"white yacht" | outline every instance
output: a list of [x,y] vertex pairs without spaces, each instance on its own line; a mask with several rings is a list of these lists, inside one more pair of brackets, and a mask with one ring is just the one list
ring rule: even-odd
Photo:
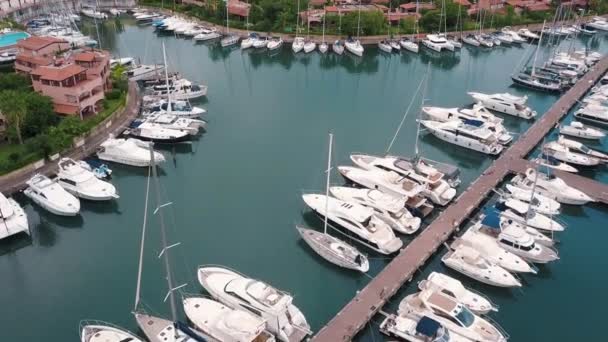
[[491,262],[485,258],[476,250],[470,247],[464,246],[460,246],[455,250],[449,250],[441,259],[446,266],[465,275],[483,283],[499,287],[521,287],[521,282],[509,272],[500,266]]
[[574,112],[575,117],[580,120],[584,120],[591,123],[598,124],[604,126],[608,126],[608,110],[605,110],[598,107],[588,106],[579,109]]
[[169,102],[165,100],[162,100],[150,106],[144,114],[144,116],[151,114],[170,114],[175,115],[179,117],[192,118],[198,118],[202,115],[206,113],[206,110],[202,108],[194,106],[191,106],[189,102],[185,101],[171,101],[169,107]]
[[594,29],[604,31],[608,31],[608,21],[604,18],[599,17],[587,23],[586,24],[587,27],[590,27]]
[[552,157],[556,159],[567,163],[584,166],[596,166],[600,164],[600,160],[598,158],[590,157],[586,155],[574,152],[567,146],[562,145],[555,141],[545,143],[542,148],[544,154]]
[[129,80],[136,81],[144,80],[149,78],[156,77],[160,76],[164,71],[164,65],[137,65],[124,72],[129,79]]
[[309,39],[306,39],[304,45],[303,50],[305,53],[309,53],[315,50],[316,48],[316,43],[313,41]]
[[167,128],[165,126],[144,120],[146,121],[135,121],[123,132],[125,134],[142,141],[150,141],[156,143],[177,143],[187,141],[189,141],[191,137],[189,131]]
[[168,129],[181,130],[187,131],[190,135],[194,135],[198,134],[200,129],[205,130],[206,126],[206,121],[197,119],[185,118],[170,114],[155,114],[147,116],[144,120],[147,122],[150,122],[161,126]]
[[398,315],[407,317],[410,315],[415,315],[420,317],[427,316],[436,320],[451,330],[461,335],[474,341],[483,342],[506,342],[509,336],[497,325],[473,313],[464,305],[455,300],[451,297],[439,291],[426,290],[415,294],[410,295],[404,298],[399,305]]
[[396,196],[385,193],[375,189],[364,189],[349,187],[334,186],[329,189],[331,194],[338,199],[347,202],[356,203],[373,209],[378,213],[391,221],[390,225],[394,230],[404,234],[414,234],[419,228],[421,223],[421,219],[412,215],[404,206],[408,198],[401,196]]
[[431,106],[422,107],[422,112],[431,120],[444,122],[458,119],[463,120],[469,119],[482,121],[497,125],[502,125],[503,119],[498,117],[493,114],[481,104],[477,103],[471,109],[467,108],[457,108],[429,107]]
[[344,43],[339,39],[337,39],[332,45],[332,51],[338,55],[342,55],[344,52]]
[[392,52],[392,48],[391,43],[385,40],[382,40],[378,42],[378,46],[379,50],[380,50],[387,53],[391,53]]
[[[434,202],[433,203],[445,206],[456,196],[456,190],[449,185],[447,181],[442,178],[433,178],[428,175],[418,173],[413,163],[402,158],[390,156],[380,157],[371,155],[359,154],[350,154],[351,161],[360,168],[368,170],[382,170],[388,172],[395,172],[412,180],[417,183],[426,186],[422,193]],[[435,177],[439,174],[435,173]]]
[[533,40],[539,40],[540,38],[540,36],[526,28],[522,28],[517,31],[517,32],[520,36],[526,38],[524,39]]
[[147,341],[152,342],[163,342],[167,341],[176,342],[199,342],[204,339],[201,333],[195,331],[186,324],[180,321],[174,321],[157,316],[151,315],[141,312],[135,312],[134,315],[137,323],[140,329],[147,338]]
[[549,215],[556,215],[560,213],[560,209],[561,207],[560,203],[551,198],[542,195],[538,193],[532,194],[531,190],[520,188],[512,184],[507,184],[506,187],[507,193],[505,193],[506,196],[512,198],[528,203],[534,211],[544,214]]
[[269,38],[265,36],[264,37],[260,37],[255,41],[253,43],[253,47],[256,49],[260,49],[265,48],[267,47],[269,42]]
[[13,235],[23,232],[30,235],[29,225],[27,215],[23,209],[14,199],[5,197],[4,194],[0,193],[0,225],[3,229],[0,229],[0,240]]
[[57,182],[66,190],[77,197],[84,199],[98,201],[114,199],[119,198],[115,187],[110,183],[96,177],[93,172],[81,166],[81,164],[69,158],[62,158],[58,164]]
[[523,259],[519,256],[502,248],[494,238],[483,233],[479,233],[479,225],[474,225],[451,244],[451,249],[456,250],[461,247],[467,247],[472,248],[479,252],[484,258],[493,263],[498,265],[508,271],[515,273],[536,273],[537,271],[533,268]]
[[204,29],[199,33],[192,38],[196,41],[207,41],[217,39],[221,37],[221,34],[215,29]]
[[601,162],[605,163],[608,162],[608,154],[592,149],[581,143],[580,142],[565,138],[564,136],[559,136],[557,143],[568,148],[570,150],[575,152],[589,157],[589,158],[593,158],[597,159]]
[[589,127],[577,121],[573,121],[566,125],[560,125],[559,130],[561,134],[580,138],[598,140],[604,138],[606,134],[603,131]]
[[547,263],[559,259],[557,251],[550,247],[537,242],[534,236],[530,235],[527,230],[517,223],[501,220],[496,213],[488,212],[479,224],[478,231],[490,237],[493,237],[502,248],[515,254],[530,262],[537,263]]
[[432,272],[426,279],[421,281],[418,285],[418,287],[421,291],[428,290],[438,291],[452,297],[457,301],[463,304],[470,310],[478,314],[486,314],[492,311],[498,311],[498,306],[492,302],[489,298],[482,294],[466,287],[458,280],[438,272]]
[[480,45],[480,43],[475,36],[476,35],[470,34],[467,35],[462,37],[462,41],[467,44],[475,47],[479,47]]
[[317,194],[303,194],[303,199],[310,208],[321,217],[327,216],[328,221],[334,226],[342,227],[348,232],[355,234],[358,238],[362,239],[361,243],[383,254],[391,254],[398,251],[403,245],[402,241],[396,237],[386,218],[378,214],[371,208],[365,207],[358,204],[347,202],[323,195]]
[[527,96],[520,97],[512,95],[508,93],[503,93],[487,94],[476,92],[468,92],[469,95],[478,102],[487,108],[499,112],[527,119],[532,119],[537,115],[536,111],[533,111],[530,107],[526,106]]
[[421,120],[420,123],[436,137],[447,142],[487,154],[496,155],[502,151],[503,147],[499,142],[494,132],[482,127],[483,122],[474,120],[470,120],[462,121],[458,120],[445,122],[426,120]]
[[454,51],[454,46],[447,41],[446,37],[442,34],[428,34],[424,40],[422,40],[422,44],[428,48],[437,52],[440,52],[444,50]]
[[411,52],[418,53],[419,51],[419,45],[411,39],[406,37],[403,37],[399,42],[402,48],[403,48]]
[[472,340],[456,333],[448,329],[443,325],[437,321],[429,317],[425,316],[420,317],[416,315],[409,315],[406,317],[398,315],[388,315],[381,323],[379,328],[382,333],[388,336],[411,342],[426,342],[430,341],[439,342],[472,342]]
[[95,321],[82,321],[79,331],[81,342],[145,342],[141,339],[134,334],[126,330],[105,322]]
[[223,304],[211,299],[202,297],[187,297],[182,300],[185,314],[196,329],[215,341],[230,342],[275,342],[275,337],[265,330],[267,322],[261,318],[241,309],[233,309]]
[[29,186],[22,192],[34,202],[50,212],[57,215],[66,216],[73,216],[77,215],[80,209],[80,201],[64,189],[56,182],[41,174],[37,174],[25,183]]
[[249,49],[247,48],[253,47],[255,40],[256,42],[258,38],[258,34],[254,32],[252,33],[250,33],[247,38],[243,39],[240,46],[242,50]]
[[298,53],[303,50],[305,43],[305,39],[302,37],[295,37],[293,42],[292,43],[292,50],[294,53]]
[[[206,96],[208,87],[204,85],[194,84],[186,79],[178,79],[173,81],[169,84],[168,88],[166,84],[160,84],[152,86],[150,90],[152,96],[161,97],[166,97],[169,93],[172,100],[186,100]],[[166,90],[169,88],[169,91]]]
[[526,39],[520,36],[520,34],[512,29],[510,26],[509,26],[501,28],[501,32],[503,33],[511,36],[512,40],[513,43],[520,44],[527,41],[526,40]]
[[360,57],[364,54],[364,49],[359,40],[351,37],[346,40],[344,44],[346,50],[355,55]]
[[325,233],[320,232],[302,227],[296,226],[298,232],[304,241],[319,255],[330,262],[341,267],[356,270],[365,273],[369,270],[369,262],[366,256],[361,253],[354,247],[337,238]]
[[283,41],[282,38],[278,37],[272,37],[268,42],[267,47],[269,51],[272,51],[278,49],[283,45]]
[[[149,143],[132,138],[126,139],[118,139],[110,137],[110,138],[101,144],[97,152],[97,156],[102,160],[114,162],[122,164],[140,167],[147,167],[151,165],[151,157],[148,145]],[[160,152],[154,151],[154,158],[156,164],[166,161],[164,157]]]
[[408,198],[408,204],[417,207],[423,203],[414,203],[411,201],[427,201],[419,198],[425,187],[393,171],[388,172],[380,170],[366,170],[348,166],[339,166],[338,170],[344,177],[353,182],[369,189],[375,189],[397,196],[403,196]]
[[556,200],[561,203],[577,205],[581,205],[590,202],[596,201],[581,191],[574,188],[566,184],[562,179],[552,175],[550,176],[543,173],[538,173],[533,169],[527,169],[525,175],[518,175],[513,178],[511,182],[518,187],[530,190],[534,187],[535,179],[536,177],[536,186],[535,191],[543,195]]
[[571,173],[577,173],[578,171],[576,168],[549,155],[542,153],[540,156],[532,159],[529,161],[531,162],[544,167]]
[[217,300],[234,309],[245,309],[261,317],[267,321],[267,329],[280,340],[286,342],[293,342],[302,341],[306,336],[311,334],[310,327],[301,311],[293,303],[293,297],[289,294],[279,290],[261,281],[249,278],[225,267],[217,266],[200,266],[197,271],[199,283]]
[[511,198],[500,200],[494,205],[494,209],[499,213],[501,217],[507,218],[512,220],[539,230],[550,232],[560,232],[566,230],[564,225],[549,217],[530,208],[530,204]]

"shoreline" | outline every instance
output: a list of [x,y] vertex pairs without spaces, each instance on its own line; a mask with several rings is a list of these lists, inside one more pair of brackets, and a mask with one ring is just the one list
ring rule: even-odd
[[[155,11],[168,16],[177,16],[194,22],[200,25],[216,29],[224,35],[226,27],[209,22],[182,12],[150,6],[139,6],[137,8]],[[250,31],[234,28],[230,28],[229,32],[237,35],[241,38],[247,37],[250,32],[258,32],[261,36],[280,37],[284,43],[292,43],[297,34],[289,33],[270,32],[264,33],[256,31]],[[376,35],[372,36],[360,36],[359,39],[362,45],[374,45],[383,40],[387,39],[387,35]],[[533,23],[535,24],[515,25],[510,27],[514,30],[518,30],[524,28],[534,31],[540,31],[544,23]],[[326,34],[325,39],[326,43],[330,44],[339,39],[344,40],[349,35],[330,35]],[[405,37],[409,37],[418,41],[429,33],[420,33],[416,34],[409,34],[395,35],[394,38]],[[481,32],[478,30],[469,30],[467,31],[448,31],[446,35],[457,36]],[[310,34],[310,39],[314,42],[318,44],[322,42],[322,36],[317,34]],[[586,16],[584,22],[588,22],[592,17],[603,17],[607,19],[608,15]],[[493,33],[500,29],[484,29],[480,31],[483,33]],[[575,20],[568,20],[561,23],[571,25],[575,23]],[[599,31],[595,34],[601,34],[602,31]]]
[[59,160],[64,157],[72,158],[76,160],[84,158],[94,153],[98,146],[107,139],[108,135],[124,130],[128,125],[137,115],[139,111],[139,105],[141,98],[140,93],[135,82],[129,82],[129,87],[127,92],[125,105],[114,112],[83,136],[74,139],[73,146],[67,150],[58,153],[50,157],[49,160],[41,159],[4,175],[0,176],[0,191],[7,197],[21,190],[26,187],[26,182],[34,175],[38,173],[44,174],[48,176],[55,174]]

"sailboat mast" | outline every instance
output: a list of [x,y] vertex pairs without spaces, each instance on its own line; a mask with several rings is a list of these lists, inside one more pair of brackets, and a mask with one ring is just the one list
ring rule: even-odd
[[543,21],[543,25],[542,27],[540,36],[535,54],[533,63],[532,67],[532,71],[531,76],[534,77],[535,75],[535,67],[537,60],[538,54],[542,41],[542,39],[545,27],[545,22],[547,21]]
[[310,23],[310,19],[309,17],[311,9],[309,4],[307,11],[308,12],[307,19],[307,40],[309,39]]
[[426,99],[426,95],[428,87],[428,83],[430,68],[430,63],[431,62],[427,63],[427,69],[425,79],[423,80],[424,84],[421,100],[421,104],[419,114],[418,112],[417,127],[415,145],[415,154],[414,158],[418,160],[419,154],[419,139],[421,123],[421,117],[422,109],[424,106]]
[[174,289],[171,269],[170,267],[169,254],[164,219],[164,215],[161,202],[160,185],[157,172],[153,147],[152,142],[149,145],[152,173],[154,180],[154,186],[156,201],[156,209],[159,215],[159,219],[161,231],[162,251],[161,253],[163,257],[165,268],[166,277],[169,294],[171,312],[173,321],[177,321],[177,309],[173,289]]
[[[246,21],[246,26],[248,37],[249,35],[249,11],[247,12]],[[248,2],[247,3],[248,5]]]
[[329,190],[331,170],[332,146],[333,148],[333,135],[330,131],[329,136],[329,143],[328,154],[327,165],[326,174],[327,172],[326,181],[326,200],[325,205],[324,226],[324,233],[327,234],[328,218],[327,219],[329,196]]
[[147,217],[149,197],[150,179],[150,175],[151,169],[149,169],[147,180],[146,193],[144,205],[144,215],[142,227],[142,233],[140,245],[140,251],[138,269],[136,290],[134,307],[134,311],[136,311],[138,307],[140,299],[141,287],[141,278],[143,270],[143,258],[145,246],[145,238],[147,222]]
[[361,12],[361,0],[359,0],[358,11],[358,17],[357,34],[357,40],[359,40],[360,36],[360,30]]
[[297,5],[296,22],[296,37],[299,33],[299,16],[300,4],[300,0],[297,1]]
[[166,85],[167,93],[167,108],[166,112],[169,114],[172,113],[171,102],[171,93],[170,89],[168,71],[165,44],[163,41],[162,45],[163,49],[163,55],[164,69]]
[[322,38],[322,43],[325,43],[325,27],[326,13],[324,9],[323,17],[323,21]]
[[228,36],[229,32],[229,7],[228,9],[229,0],[226,0],[226,26],[227,30],[226,33]]

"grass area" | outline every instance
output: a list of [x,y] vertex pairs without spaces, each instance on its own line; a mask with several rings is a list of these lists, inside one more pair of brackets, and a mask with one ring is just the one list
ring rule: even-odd
[[31,147],[25,144],[21,145],[13,144],[8,144],[4,145],[0,145],[0,174],[5,174],[29,164],[43,158],[41,151],[32,150]]

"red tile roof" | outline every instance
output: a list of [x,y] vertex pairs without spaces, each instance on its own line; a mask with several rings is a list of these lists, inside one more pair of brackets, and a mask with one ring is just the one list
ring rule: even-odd
[[[419,2],[418,7],[420,10],[431,10],[436,8],[434,4],[430,3],[420,3]],[[411,3],[401,4],[399,7],[405,10],[411,10],[416,9],[416,2],[409,2]]]
[[32,56],[28,54],[18,54],[16,58],[17,60],[34,64],[38,66],[42,66],[51,64],[53,61],[51,58],[39,56]]
[[82,52],[78,53],[73,56],[75,61],[82,62],[92,62],[94,61],[96,57],[95,53],[91,52]]
[[43,79],[53,81],[62,81],[68,78],[76,75],[82,72],[86,72],[86,69],[76,64],[69,64],[67,65],[58,67],[52,66],[43,66],[39,67],[32,71],[31,75],[39,75]]
[[251,5],[247,3],[237,0],[230,0],[228,4],[228,11],[230,14],[239,16],[244,17],[248,16],[250,8]]
[[551,10],[551,8],[548,4],[542,3],[537,3],[535,4],[527,5],[525,8],[530,11],[534,12],[535,11],[546,11]]
[[17,46],[30,50],[37,51],[45,47],[55,43],[67,43],[66,41],[58,38],[52,37],[35,36],[31,36],[31,37],[21,40],[17,42]]

